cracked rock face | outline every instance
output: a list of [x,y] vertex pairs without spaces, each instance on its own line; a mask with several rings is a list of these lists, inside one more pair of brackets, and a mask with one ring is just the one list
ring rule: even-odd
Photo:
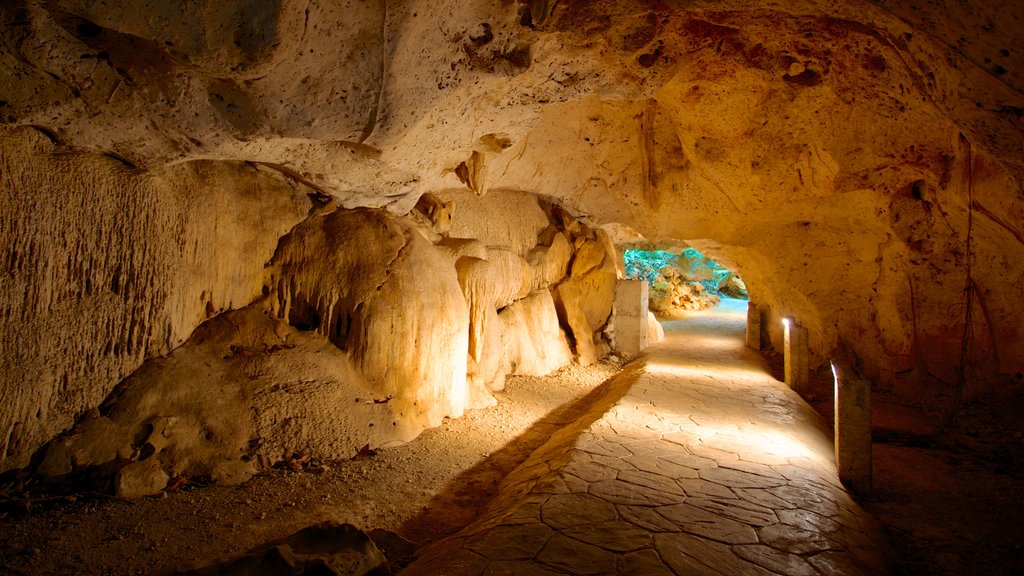
[[[583,358],[604,302],[582,302],[558,281],[589,248],[548,234],[545,211],[520,200],[535,197],[591,224],[621,224],[652,240],[684,240],[743,275],[752,298],[767,308],[772,339],[779,343],[778,316],[790,315],[809,328],[813,361],[822,362],[839,341],[852,347],[870,379],[901,391],[949,393],[966,361],[972,375],[966,394],[983,393],[1024,371],[1024,340],[1017,285],[1024,272],[1022,6],[975,2],[779,1],[753,7],[747,2],[372,1],[316,0],[158,2],[154,0],[14,0],[0,5],[0,153],[2,157],[0,253],[4,263],[0,469],[25,465],[33,451],[103,399],[144,361],[172,352],[204,320],[254,302],[266,288],[297,330],[335,313],[345,298],[368,330],[386,332],[390,312],[356,311],[351,291],[365,283],[398,294],[418,287],[415,279],[380,281],[394,237],[422,247],[424,269],[444,265],[452,277],[433,286],[453,308],[472,308],[454,268],[459,257],[487,258],[491,245],[451,240],[489,236],[527,262],[518,288],[553,289],[563,331]],[[311,248],[324,238],[347,236],[351,210],[371,207],[405,215],[426,192],[441,200],[424,213],[433,230],[377,215],[379,234],[365,241],[367,262],[324,283],[326,255]],[[396,352],[371,337],[353,357],[371,385],[394,394]],[[459,401],[440,392],[416,406],[431,418],[460,413]],[[323,228],[325,199],[341,207],[337,232]],[[502,370],[462,351],[444,356],[486,365],[493,386]],[[271,259],[285,284],[263,282]],[[459,202],[470,207],[470,222],[459,222]],[[471,373],[452,364],[452,378]]]

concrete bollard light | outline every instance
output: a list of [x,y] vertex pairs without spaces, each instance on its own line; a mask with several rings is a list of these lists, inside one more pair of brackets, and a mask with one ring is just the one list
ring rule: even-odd
[[761,324],[762,318],[761,309],[753,301],[748,301],[747,314],[747,320],[745,338],[747,347],[754,350],[762,350],[761,331]]
[[872,485],[872,442],[870,398],[870,382],[859,377],[849,364],[840,360],[832,360],[832,367],[835,384],[835,454],[838,473],[841,481],[855,492],[863,494],[870,492]]
[[617,350],[627,358],[636,356],[647,347],[648,295],[648,285],[646,280],[628,280],[618,279],[616,283],[614,299],[615,340]]
[[797,324],[791,317],[784,317],[783,321],[784,327],[784,381],[790,388],[799,393],[805,391],[809,380],[809,363],[808,334],[806,328]]

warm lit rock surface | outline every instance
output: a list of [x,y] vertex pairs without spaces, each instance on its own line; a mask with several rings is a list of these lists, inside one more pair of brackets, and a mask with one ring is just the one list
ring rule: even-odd
[[70,432],[49,445],[37,472],[54,480],[77,472],[116,471],[114,487],[119,496],[132,497],[159,493],[173,476],[206,477],[223,484],[237,484],[249,479],[262,466],[291,460],[350,458],[365,445],[379,446],[413,438],[423,427],[421,420],[401,414],[397,406],[363,380],[344,351],[308,332],[299,331],[254,307],[218,316],[199,327],[189,342],[167,357],[150,361],[124,381],[97,411],[92,412]]
[[[309,459],[346,459],[366,448],[408,441],[446,417],[460,417],[465,409],[494,405],[493,391],[502,389],[506,374],[546,375],[574,361],[567,334],[561,323],[547,278],[556,276],[558,294],[573,301],[584,327],[580,329],[594,356],[580,359],[589,364],[596,356],[611,296],[603,288],[606,276],[614,283],[613,249],[598,241],[601,233],[539,204],[534,196],[512,196],[537,208],[546,225],[527,251],[565,252],[552,258],[573,262],[576,276],[563,265],[551,269],[547,261],[534,265],[507,246],[484,246],[479,239],[441,237],[428,206],[419,218],[405,218],[377,208],[343,209],[324,204],[283,237],[266,271],[266,296],[243,310],[226,312],[202,324],[185,344],[167,357],[149,360],[129,377],[100,406],[45,449],[37,470],[46,479],[80,483],[86,480],[104,488],[112,475],[113,490],[125,498],[157,493],[174,477],[203,477],[227,485],[246,481],[260,466],[301,463]],[[482,206],[466,197],[459,213],[473,214]],[[584,310],[597,310],[592,329]]]
[[200,322],[225,310],[245,306],[262,293],[265,264],[273,254],[279,238],[304,217],[309,205],[303,189],[265,169],[234,163],[196,162],[139,173],[108,157],[77,154],[55,154],[56,148],[37,132],[4,130],[0,136],[0,211],[3,215],[0,237],[4,261],[0,308],[4,317],[0,347],[2,382],[0,393],[0,469],[24,466],[34,449],[74,423],[83,413],[99,405],[117,384],[149,358],[164,355],[182,344]]
[[[207,317],[250,304],[264,289],[262,274],[280,239],[310,212],[303,195],[332,196],[345,208],[386,206],[397,215],[407,213],[425,192],[457,204],[450,222],[444,204],[430,211],[431,237],[485,228],[502,241],[481,240],[485,247],[502,246],[531,263],[531,290],[552,289],[575,353],[587,362],[605,351],[600,335],[603,304],[580,299],[557,277],[563,266],[586,294],[602,294],[612,265],[578,273],[544,207],[553,205],[593,227],[618,222],[652,239],[683,239],[742,275],[753,299],[767,309],[766,325],[778,345],[778,316],[791,315],[809,329],[813,362],[820,362],[840,340],[853,348],[869,378],[900,391],[948,393],[960,373],[973,375],[965,394],[982,393],[1024,371],[1024,326],[1017,287],[1024,272],[1021,34],[1024,4],[940,1],[927,6],[889,1],[785,0],[757,6],[735,0],[708,3],[416,1],[202,1],[189,3],[13,0],[0,5],[0,117],[3,124],[0,256],[5,264],[0,347],[0,470],[28,464],[31,453],[104,399],[117,383],[147,360],[167,354]],[[399,352],[372,350],[366,381],[388,388]],[[592,253],[573,219],[558,217],[555,228],[575,255]],[[438,391],[440,406],[419,406],[429,421],[458,412],[459,396]],[[460,221],[458,204],[479,195],[496,203]]]
[[847,493],[835,474],[831,443],[819,415],[786,386],[769,375],[761,360],[743,347],[744,301],[729,301],[722,309],[671,324],[667,341],[619,375],[598,411],[559,431],[504,482],[502,491],[487,514],[456,535],[426,549],[402,574],[783,574],[789,576],[827,574],[889,574],[893,558],[877,524]]

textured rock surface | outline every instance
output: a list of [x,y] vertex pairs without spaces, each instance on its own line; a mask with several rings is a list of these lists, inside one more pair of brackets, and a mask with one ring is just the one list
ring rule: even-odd
[[283,240],[271,264],[272,301],[275,313],[300,330],[315,331],[346,351],[372,391],[391,401],[393,409],[423,427],[437,425],[444,416],[460,417],[466,407],[466,353],[469,343],[469,316],[455,270],[446,256],[403,220],[381,209],[332,210],[301,223]]
[[[333,195],[344,207],[385,206],[405,214],[426,191],[456,202],[449,232],[508,247],[551,277],[558,271],[531,254],[553,217],[542,205],[558,204],[590,223],[625,223],[651,240],[679,238],[741,273],[754,300],[766,306],[772,339],[779,342],[777,316],[792,315],[808,328],[815,362],[843,340],[856,351],[868,376],[886,385],[949,392],[960,373],[975,375],[965,393],[982,392],[1024,371],[1024,346],[1018,280],[1024,273],[1021,35],[1024,6],[942,1],[925,6],[900,2],[787,0],[756,7],[736,0],[711,3],[414,1],[400,3],[331,1],[200,1],[180,6],[149,0],[113,4],[96,0],[16,0],[0,5],[0,121],[4,122],[1,252],[5,266],[0,404],[0,468],[24,465],[32,451],[102,399],[146,358],[168,353],[205,317],[247,304],[261,292],[261,270],[280,239],[307,212],[299,188],[265,174],[274,169],[316,195]],[[477,196],[495,203],[488,218],[460,221],[458,203]],[[556,217],[574,251],[580,222]],[[366,374],[371,385],[389,387],[379,364]],[[458,411],[451,398],[434,398],[443,405],[427,419]]]
[[503,309],[498,316],[502,324],[502,356],[511,366],[511,374],[543,376],[569,364],[573,359],[565,333],[560,327],[553,300],[549,291],[541,290]]
[[338,459],[352,457],[365,445],[380,446],[414,437],[424,425],[414,417],[405,417],[366,384],[344,352],[322,338],[295,329],[253,307],[221,315],[201,325],[187,344],[165,358],[150,361],[124,381],[99,410],[80,422],[72,431],[48,446],[38,472],[47,477],[61,477],[73,472],[86,472],[96,476],[96,469],[118,470],[113,484],[118,495],[132,497],[158,493],[172,476],[205,477],[222,484],[241,484],[256,472],[256,463],[273,464],[294,458]]
[[303,192],[271,172],[240,164],[199,162],[139,173],[108,157],[54,153],[57,149],[35,130],[0,131],[0,164],[2,168],[0,210],[5,221],[0,230],[4,267],[0,304],[4,319],[0,350],[4,385],[0,387],[0,469],[25,465],[32,451],[103,400],[118,382],[141,365],[145,359],[165,354],[181,344],[201,321],[227,308],[244,306],[262,293],[264,264],[273,253],[278,238],[302,218],[310,206]]

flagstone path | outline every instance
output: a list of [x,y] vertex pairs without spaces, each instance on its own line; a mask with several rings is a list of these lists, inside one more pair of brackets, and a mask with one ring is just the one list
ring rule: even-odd
[[873,575],[889,573],[893,558],[877,524],[849,495],[837,478],[829,434],[819,415],[782,383],[771,377],[761,357],[743,347],[745,301],[726,301],[717,309],[665,324],[667,339],[630,365],[613,381],[607,401],[596,412],[557,432],[503,483],[502,491],[484,516],[457,534],[424,550],[402,575],[682,575]]

